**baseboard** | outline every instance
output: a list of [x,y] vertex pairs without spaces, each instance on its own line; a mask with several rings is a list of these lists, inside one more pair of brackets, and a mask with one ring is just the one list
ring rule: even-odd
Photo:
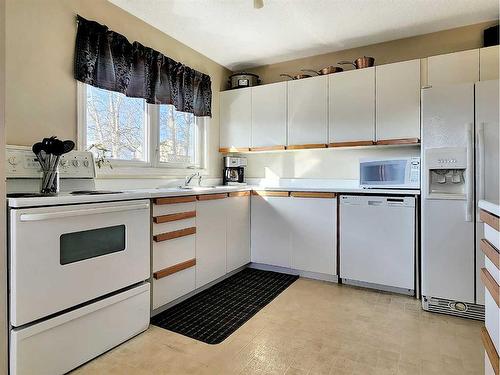
[[305,271],[289,268],[270,265],[252,262],[248,267],[263,270],[279,272],[294,275],[298,275],[301,277],[313,279],[317,280],[333,282],[338,283],[338,276],[312,272]]
[[415,296],[415,290],[383,285],[379,284],[364,282],[348,279],[342,278],[342,284],[365,288],[382,291],[393,293],[406,295],[411,296]]

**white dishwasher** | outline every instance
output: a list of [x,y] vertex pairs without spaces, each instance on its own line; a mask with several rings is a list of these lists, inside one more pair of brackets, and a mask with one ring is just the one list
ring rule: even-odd
[[415,197],[383,196],[340,196],[340,275],[342,281],[347,283],[413,294],[415,287]]

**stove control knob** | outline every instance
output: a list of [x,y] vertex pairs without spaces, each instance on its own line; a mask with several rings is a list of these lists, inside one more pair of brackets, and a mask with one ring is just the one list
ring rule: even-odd
[[78,160],[73,160],[72,163],[74,167],[79,167],[80,163]]
[[8,159],[9,164],[13,165],[14,166],[18,164],[19,164],[19,162],[15,156],[13,156],[9,158]]
[[83,163],[84,167],[88,168],[89,166],[89,161],[88,160],[84,160]]
[[67,166],[67,160],[60,160],[60,166],[64,167]]

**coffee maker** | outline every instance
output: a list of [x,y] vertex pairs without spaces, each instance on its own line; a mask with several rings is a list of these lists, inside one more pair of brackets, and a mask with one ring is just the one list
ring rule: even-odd
[[247,164],[247,159],[242,157],[235,157],[226,156],[224,159],[223,182],[224,185],[246,185],[244,174],[244,168]]

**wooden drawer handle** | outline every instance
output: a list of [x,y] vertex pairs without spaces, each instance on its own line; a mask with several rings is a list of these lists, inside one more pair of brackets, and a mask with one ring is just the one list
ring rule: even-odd
[[190,218],[196,217],[196,211],[187,211],[189,212],[185,212],[170,214],[153,217],[153,222],[158,224],[168,222],[187,219]]
[[228,194],[226,193],[219,193],[217,194],[212,194],[198,195],[197,198],[198,201],[214,200],[218,199],[222,199],[227,198]]
[[196,200],[196,196],[180,196],[176,197],[154,198],[154,203],[158,205],[172,204],[181,203],[195,202]]
[[494,247],[489,241],[485,239],[481,239],[480,243],[480,247],[483,252],[498,269],[500,269],[500,254],[499,250]]
[[250,151],[270,151],[285,150],[286,148],[286,146],[282,145],[279,145],[275,146],[266,146],[252,147],[251,146]]
[[287,197],[289,196],[289,192],[287,191],[262,191],[256,190],[258,191],[253,190],[255,191],[252,191],[252,195],[261,196],[281,197]]
[[486,211],[481,209],[480,212],[480,219],[485,223],[494,229],[500,232],[500,218]]
[[229,147],[227,148],[219,148],[219,152],[222,153],[240,152],[246,152],[250,151],[250,148],[241,148]]
[[241,191],[239,192],[231,192],[229,193],[229,197],[239,197],[250,196],[250,191]]
[[153,240],[156,242],[159,242],[172,239],[181,237],[191,235],[196,233],[196,227],[189,227],[191,228],[187,228],[179,230],[169,232],[156,235],[153,236]]
[[292,192],[291,191],[290,196],[300,198],[335,198],[336,194],[335,193],[327,192]]
[[485,326],[481,327],[481,336],[484,348],[494,371],[495,375],[499,375],[499,369],[500,359],[493,342]]
[[194,258],[187,261],[180,263],[177,264],[173,266],[165,268],[159,271],[153,273],[153,277],[157,280],[173,274],[196,265],[196,259]]
[[482,268],[481,271],[481,279],[487,289],[499,308],[500,308],[500,288],[496,281],[491,275],[486,268]]

